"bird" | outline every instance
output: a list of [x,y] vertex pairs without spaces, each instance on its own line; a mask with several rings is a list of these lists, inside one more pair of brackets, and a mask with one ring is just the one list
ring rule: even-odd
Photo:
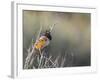
[[50,40],[52,40],[52,37],[50,31],[47,30],[39,37],[38,41],[37,39],[34,45],[35,49],[40,50],[38,49],[42,50],[43,49],[50,44]]

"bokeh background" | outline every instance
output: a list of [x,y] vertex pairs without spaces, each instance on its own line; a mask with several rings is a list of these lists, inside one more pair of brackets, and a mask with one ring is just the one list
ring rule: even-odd
[[27,58],[27,50],[31,44],[32,38],[36,39],[38,32],[41,26],[43,26],[42,32],[43,32],[48,29],[51,25],[56,23],[55,28],[54,26],[53,30],[51,34],[52,36],[52,40],[49,46],[48,45],[48,50],[49,54],[53,56],[53,59],[55,59],[57,55],[60,55],[62,57],[66,55],[64,54],[67,54],[65,67],[76,66],[90,66],[91,64],[91,14],[89,13],[81,13],[65,12],[61,12],[43,11],[39,11],[27,10],[23,10],[23,64],[25,61],[26,56]]

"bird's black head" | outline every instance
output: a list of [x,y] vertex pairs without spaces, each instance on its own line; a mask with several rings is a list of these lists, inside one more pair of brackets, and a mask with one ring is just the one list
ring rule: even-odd
[[50,31],[47,30],[44,34],[44,36],[45,36],[50,40],[52,40],[52,35],[51,37]]

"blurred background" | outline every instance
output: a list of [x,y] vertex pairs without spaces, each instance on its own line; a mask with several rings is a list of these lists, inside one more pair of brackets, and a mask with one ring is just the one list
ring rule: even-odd
[[90,66],[91,64],[91,14],[89,13],[81,13],[61,12],[43,11],[39,11],[23,10],[23,64],[25,61],[26,56],[27,58],[27,50],[31,44],[32,38],[35,40],[37,36],[39,30],[42,25],[43,27],[42,32],[43,32],[48,29],[51,25],[56,23],[55,27],[53,29],[52,34],[51,32],[52,38],[52,39],[49,46],[48,47],[48,51],[51,56],[52,54],[52,58],[55,59],[57,55],[59,55],[63,58],[66,54],[66,63],[64,65],[65,67],[78,66]]

